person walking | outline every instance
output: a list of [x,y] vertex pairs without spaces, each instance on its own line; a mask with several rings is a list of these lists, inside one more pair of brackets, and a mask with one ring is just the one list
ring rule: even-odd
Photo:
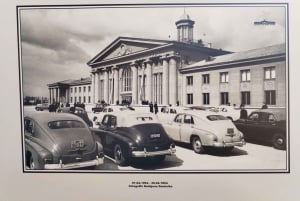
[[156,102],[155,102],[154,107],[154,111],[156,115],[158,112],[158,106]]
[[240,109],[241,109],[240,112],[240,119],[247,119],[248,115],[247,110],[245,108],[244,104],[241,104]]
[[152,114],[153,112],[153,105],[151,101],[149,105],[150,111]]

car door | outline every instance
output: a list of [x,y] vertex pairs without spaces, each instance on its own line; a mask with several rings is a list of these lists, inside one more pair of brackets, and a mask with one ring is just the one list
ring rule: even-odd
[[277,127],[274,114],[262,112],[260,114],[260,120],[258,125],[257,126],[257,138],[260,142],[261,141],[267,142],[272,141],[273,136],[274,132],[275,131]]
[[243,123],[239,123],[238,125],[238,129],[244,134],[246,140],[247,139],[256,139],[257,133],[257,127],[259,123],[259,120],[260,116],[258,112],[254,112],[249,115],[249,116]]
[[111,140],[109,126],[110,122],[109,118],[110,120],[110,115],[104,115],[104,117],[103,118],[100,126],[101,132],[98,132],[99,137],[101,138],[101,142],[103,146],[105,152],[111,152]]
[[170,127],[169,128],[168,133],[171,138],[176,141],[181,141],[180,132],[184,116],[184,114],[178,114],[174,119]]
[[190,142],[190,137],[193,131],[194,127],[194,120],[192,116],[193,115],[184,115],[183,122],[180,128],[180,141],[188,143]]

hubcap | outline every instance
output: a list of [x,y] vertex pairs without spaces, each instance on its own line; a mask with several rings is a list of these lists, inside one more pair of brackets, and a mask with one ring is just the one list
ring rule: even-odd
[[35,167],[33,160],[31,160],[30,165],[30,169],[34,169]]
[[194,142],[194,147],[196,150],[200,150],[201,148],[201,142],[197,139],[195,139]]
[[122,156],[122,153],[120,148],[118,147],[116,150],[115,156],[117,160],[121,160]]
[[283,139],[281,138],[279,138],[275,141],[277,141],[277,144],[282,145],[283,143]]

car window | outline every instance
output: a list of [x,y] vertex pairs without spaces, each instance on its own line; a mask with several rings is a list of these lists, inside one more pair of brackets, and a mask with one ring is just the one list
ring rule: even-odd
[[84,128],[84,124],[82,122],[71,120],[60,120],[58,121],[54,121],[48,122],[48,127],[51,129],[57,129],[74,128]]
[[228,118],[224,116],[220,115],[209,115],[208,114],[207,119],[211,121],[224,120],[228,120]]
[[174,122],[179,123],[181,123],[183,118],[183,116],[181,113],[179,116],[178,114],[174,120]]
[[103,112],[107,112],[107,108],[105,108],[104,107]]
[[102,123],[104,125],[108,125],[109,119],[109,115],[105,115],[103,118]]
[[253,121],[258,121],[259,119],[259,114],[257,113],[252,113],[248,118]]
[[113,112],[113,109],[112,108],[108,108],[108,112]]
[[117,125],[116,116],[110,116],[109,125],[111,128],[115,128]]
[[27,132],[33,134],[34,132],[34,125],[33,121],[29,120],[30,119],[25,119],[24,122],[24,128],[25,132]]
[[175,114],[176,114],[176,110],[174,109],[170,109],[170,113]]
[[192,116],[190,115],[185,115],[184,119],[184,123],[187,124],[194,124],[194,121]]

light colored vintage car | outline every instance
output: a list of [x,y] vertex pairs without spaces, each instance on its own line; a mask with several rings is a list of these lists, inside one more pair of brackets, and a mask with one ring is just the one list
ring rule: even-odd
[[113,112],[105,114],[99,128],[97,129],[91,129],[95,136],[98,136],[98,139],[103,146],[105,155],[111,156],[117,165],[126,165],[132,158],[146,158],[156,163],[164,160],[167,155],[171,155],[175,153],[175,145],[169,137],[158,120],[155,114],[149,112],[147,113],[142,113],[134,111],[120,111],[118,112]]
[[221,106],[213,107],[209,108],[209,111],[215,112],[228,118],[234,121],[240,118],[240,108],[236,108],[232,106],[223,105]]
[[213,112],[202,111],[200,112],[191,110],[181,113],[177,114],[172,122],[163,125],[165,129],[168,134],[173,140],[186,143],[190,143],[196,153],[202,153],[208,147],[214,147],[223,148],[225,152],[230,153],[235,146],[243,146],[245,143],[243,135],[236,127],[231,120],[221,115],[217,114]]
[[33,113],[25,115],[24,120],[25,162],[26,169],[43,169],[47,170],[56,169],[68,169],[88,167],[94,167],[103,163],[104,161],[104,155],[101,143],[97,142],[85,122],[81,118],[71,114],[63,113]]

